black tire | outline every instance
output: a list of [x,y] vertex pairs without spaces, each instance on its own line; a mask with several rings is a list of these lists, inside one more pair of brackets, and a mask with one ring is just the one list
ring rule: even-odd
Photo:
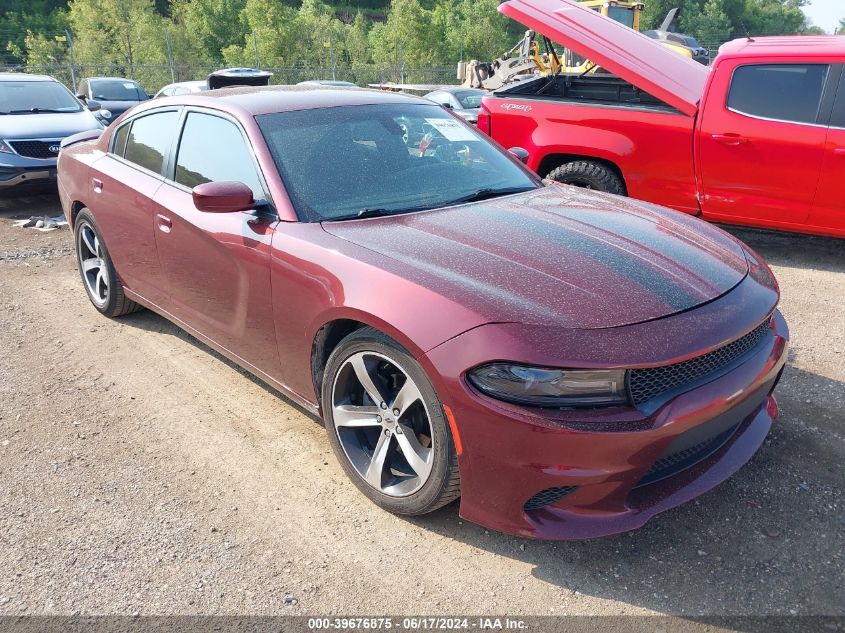
[[[322,388],[322,402],[324,419],[329,441],[346,474],[361,491],[378,506],[395,514],[411,516],[429,513],[457,499],[460,495],[460,480],[457,456],[452,435],[439,398],[421,366],[404,348],[383,333],[373,328],[367,327],[355,331],[342,340],[330,355],[323,377]],[[433,460],[427,478],[418,490],[406,496],[395,496],[387,494],[368,483],[347,455],[334,419],[335,386],[340,372],[350,365],[348,361],[361,353],[381,355],[402,371],[418,388],[431,432],[431,445],[429,457]],[[377,437],[388,430],[376,427],[370,431]],[[379,388],[390,389],[385,382]],[[378,449],[372,448],[371,458]],[[401,451],[397,444],[395,451]]]
[[[77,263],[86,293],[96,309],[103,314],[112,318],[128,314],[143,309],[140,305],[125,296],[123,285],[115,270],[102,235],[91,213],[87,208],[83,208],[76,217],[74,224],[74,243]],[[95,270],[101,271],[106,283],[106,289],[100,293],[101,284],[97,282],[92,285],[84,268],[83,261],[86,255],[92,255],[92,250],[87,247],[83,233],[89,237],[92,233],[96,237],[98,254],[102,265]]]
[[552,180],[562,183],[619,195],[627,195],[624,183],[615,171],[605,165],[592,161],[582,161],[566,163],[552,170],[546,177]]

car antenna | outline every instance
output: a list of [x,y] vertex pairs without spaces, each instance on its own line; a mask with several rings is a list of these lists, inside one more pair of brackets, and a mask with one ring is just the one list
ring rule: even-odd
[[740,24],[742,28],[746,35],[747,41],[749,42],[753,42],[755,41],[753,37],[750,34],[743,20],[740,20]]

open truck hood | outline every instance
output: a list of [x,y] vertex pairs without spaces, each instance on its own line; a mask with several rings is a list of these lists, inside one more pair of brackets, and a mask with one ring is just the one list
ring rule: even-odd
[[500,12],[597,64],[603,68],[690,116],[696,114],[709,71],[706,67],[619,23],[571,0],[509,0],[498,6]]

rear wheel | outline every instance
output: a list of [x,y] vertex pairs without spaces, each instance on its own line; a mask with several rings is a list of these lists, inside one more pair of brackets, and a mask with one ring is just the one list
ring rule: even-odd
[[103,314],[110,317],[116,317],[139,310],[141,306],[125,297],[122,283],[116,273],[101,233],[88,209],[82,209],[77,216],[74,225],[74,232],[77,261],[85,289],[94,307]]
[[620,195],[627,195],[623,181],[615,171],[606,165],[592,161],[576,161],[566,163],[552,170],[547,176],[551,180],[584,188]]
[[348,476],[367,497],[386,510],[402,515],[416,515],[428,513],[458,498],[460,487],[456,452],[440,401],[420,365],[396,342],[375,329],[365,328],[354,332],[341,341],[328,360],[322,386],[322,401],[328,437],[336,455]]

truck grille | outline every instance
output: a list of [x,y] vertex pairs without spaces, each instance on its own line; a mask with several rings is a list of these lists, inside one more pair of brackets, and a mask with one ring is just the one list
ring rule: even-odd
[[771,318],[767,320],[739,339],[704,355],[671,365],[631,370],[628,376],[628,389],[633,404],[639,405],[661,394],[695,382],[715,374],[756,347],[762,340],[770,328]]
[[40,159],[51,159],[57,157],[58,151],[54,152],[50,150],[51,146],[59,148],[60,141],[24,140],[26,141],[9,141],[8,143],[16,153],[22,156]]

